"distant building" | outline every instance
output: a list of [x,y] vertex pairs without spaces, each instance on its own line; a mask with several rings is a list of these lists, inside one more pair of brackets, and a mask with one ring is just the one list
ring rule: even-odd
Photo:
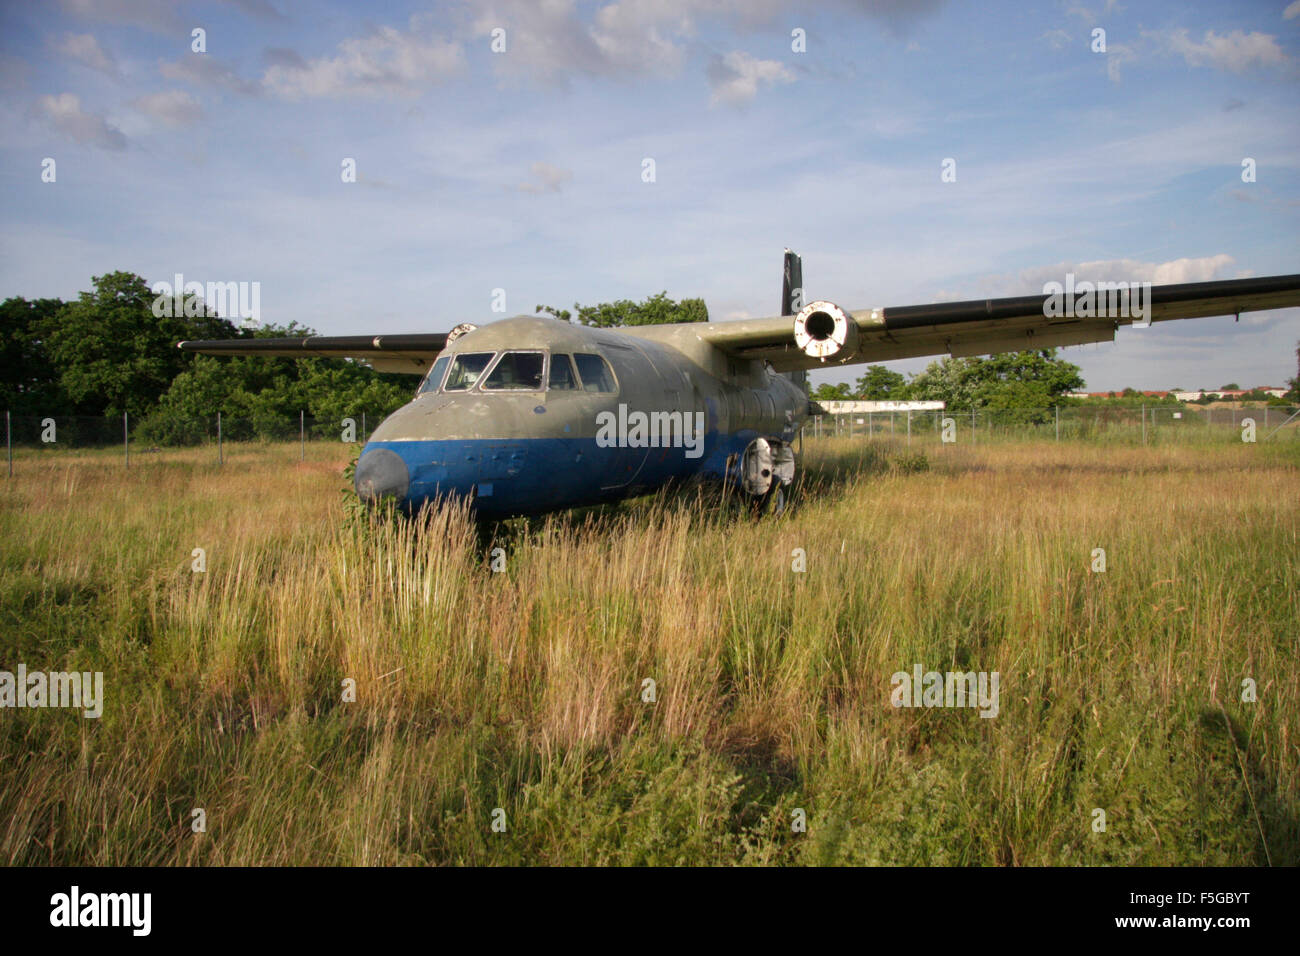
[[1200,390],[1175,392],[1174,397],[1181,401],[1195,401],[1207,397],[1216,398],[1222,400],[1239,400],[1243,396],[1253,392],[1260,392],[1273,397],[1281,398],[1286,394],[1287,389],[1274,386],[1259,386],[1251,389],[1223,390]]
[[830,415],[906,411],[941,410],[946,406],[943,401],[875,401],[853,400],[821,400],[816,402]]
[[[1084,399],[1088,398],[1101,399],[1125,397],[1121,391],[1089,392],[1075,392],[1067,393],[1067,397]],[[1178,393],[1172,393],[1168,391],[1145,390],[1137,393],[1141,396],[1155,398],[1165,398]]]
[[[1280,398],[1288,392],[1286,388],[1271,386],[1261,386],[1250,389],[1222,390],[1184,390],[1174,391],[1144,390],[1138,393],[1141,397],[1158,398],[1172,397],[1181,402],[1198,401],[1205,397],[1228,401],[1237,400],[1248,394],[1258,392]],[[1084,399],[1103,399],[1124,397],[1122,391],[1109,391],[1105,392],[1069,392],[1066,397]]]

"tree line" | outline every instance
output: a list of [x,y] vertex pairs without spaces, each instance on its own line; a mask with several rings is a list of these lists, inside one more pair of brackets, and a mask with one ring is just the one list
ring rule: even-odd
[[312,328],[266,324],[254,330],[239,327],[187,298],[175,315],[154,315],[155,295],[141,276],[120,271],[94,277],[92,290],[80,292],[76,300],[7,298],[0,306],[0,406],[15,416],[114,418],[128,413],[138,439],[160,443],[182,443],[200,440],[208,432],[218,412],[223,413],[223,429],[229,437],[281,437],[296,432],[300,412],[336,430],[342,418],[368,412],[381,418],[408,401],[419,377],[383,375],[360,363],[341,359],[299,359],[256,357],[216,358],[183,352],[175,346],[182,340],[313,335]]
[[[375,422],[409,401],[419,377],[378,373],[363,363],[344,359],[243,357],[217,358],[182,352],[175,345],[181,340],[314,335],[306,326],[265,324],[254,330],[239,327],[186,296],[184,306],[155,316],[155,294],[141,276],[121,271],[93,277],[92,288],[71,301],[10,297],[0,304],[0,407],[16,416],[118,418],[128,413],[141,439],[161,443],[201,441],[220,411],[228,437],[289,437],[301,411],[332,431],[343,418],[372,413]],[[1053,406],[1071,403],[1066,395],[1085,386],[1078,367],[1048,349],[973,358],[942,358],[909,379],[882,365],[869,365],[855,383],[824,383],[811,396],[823,400],[940,400],[949,408],[1016,409],[1029,418]],[[539,304],[535,311],[562,321],[602,327],[709,321],[703,299],[672,300],[662,291],[639,302],[626,299],[563,310]],[[1115,399],[1153,401],[1128,388]],[[1300,402],[1300,368],[1287,397]]]

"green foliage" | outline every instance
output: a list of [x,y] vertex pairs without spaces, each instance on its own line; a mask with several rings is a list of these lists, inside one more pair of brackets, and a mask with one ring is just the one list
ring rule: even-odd
[[811,397],[815,400],[827,400],[831,401],[850,400],[855,398],[848,383],[822,383],[813,390]]
[[46,414],[67,408],[69,401],[61,386],[59,373],[50,358],[42,333],[43,326],[66,304],[59,299],[42,299],[30,301],[14,296],[0,304],[0,401],[5,409],[16,415],[35,415]]
[[[231,440],[292,438],[297,435],[300,411],[314,420],[314,436],[337,436],[344,418],[354,418],[360,435],[363,412],[370,417],[370,426],[410,400],[414,379],[404,376],[382,376],[361,363],[340,359],[292,359],[255,357],[218,358],[197,356],[192,368],[178,375],[153,412],[141,422],[138,437],[145,442],[160,444],[190,443],[212,435],[216,412],[223,412],[223,435]],[[285,327],[268,325],[258,331],[258,337],[306,335],[315,333],[295,324]]]
[[178,340],[229,337],[236,332],[234,325],[219,317],[155,316],[152,308],[155,297],[142,277],[124,272],[115,272],[93,278],[94,291],[80,293],[78,300],[67,304],[42,325],[50,360],[59,370],[60,383],[78,413],[119,416],[125,411],[137,417],[152,408],[180,372],[186,368],[192,359],[175,348]]
[[624,299],[585,307],[575,302],[573,312],[543,305],[537,306],[535,312],[548,314],[563,321],[572,321],[574,314],[580,324],[597,327],[617,327],[698,322],[708,322],[708,311],[703,299],[697,298],[674,301],[663,291],[640,302]]
[[223,436],[232,439],[296,437],[300,411],[316,421],[315,432],[336,434],[343,418],[354,417],[360,430],[362,413],[374,424],[410,399],[416,377],[381,375],[361,363],[345,360],[238,357],[219,359],[182,352],[175,345],[185,339],[303,336],[315,333],[294,323],[284,326],[267,325],[254,332],[238,329],[223,317],[206,315],[200,298],[188,294],[178,308],[153,309],[156,297],[142,277],[124,271],[93,278],[93,290],[81,293],[76,301],[8,299],[0,307],[0,400],[14,415],[103,416],[114,418],[130,412],[139,439],[150,444],[190,444],[215,437],[217,412],[223,413]]
[[854,386],[844,383],[822,383],[812,393],[813,400],[942,400],[948,409],[988,408],[1004,412],[1003,420],[1019,419],[1026,423],[1044,421],[1054,405],[1062,404],[1065,394],[1084,385],[1078,367],[1056,357],[1055,349],[1008,353],[982,358],[946,358],[934,362],[906,383],[903,375],[880,365],[870,365]]
[[1300,403],[1300,343],[1298,343],[1296,351],[1297,363],[1297,375],[1288,381],[1289,391],[1283,396],[1285,400],[1294,403]]
[[866,400],[901,400],[907,398],[908,388],[903,374],[889,369],[881,365],[870,365],[856,383],[856,397]]
[[988,357],[946,358],[932,363],[908,383],[908,398],[916,400],[942,400],[948,408],[984,408],[1020,411],[1026,422],[1044,419],[1067,392],[1080,388],[1084,385],[1077,366],[1056,357],[1056,349],[1005,353]]

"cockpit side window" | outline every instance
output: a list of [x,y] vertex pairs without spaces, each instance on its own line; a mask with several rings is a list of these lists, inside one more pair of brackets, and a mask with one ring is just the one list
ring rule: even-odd
[[608,364],[600,355],[589,353],[576,353],[574,357],[584,390],[590,392],[612,392],[616,391],[613,375],[609,368]]
[[427,392],[436,392],[441,384],[445,372],[450,362],[450,357],[442,356],[437,359],[421,384],[417,394],[423,394]]
[[446,392],[467,390],[474,385],[495,354],[491,352],[479,352],[477,353],[463,353],[455,356],[443,388]]
[[576,375],[573,370],[572,363],[569,355],[552,353],[551,358],[548,387],[553,390],[574,390],[578,388]]
[[482,384],[483,390],[521,390],[538,391],[542,390],[544,353],[539,351],[505,351]]

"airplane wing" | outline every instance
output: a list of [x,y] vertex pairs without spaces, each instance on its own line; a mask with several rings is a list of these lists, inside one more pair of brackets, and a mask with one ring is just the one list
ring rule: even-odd
[[[1117,327],[1145,320],[1128,316],[1099,318],[1097,311],[1045,308],[1046,295],[1028,296],[873,309],[846,312],[827,302],[810,303],[796,316],[693,325],[692,331],[735,357],[768,361],[779,372],[943,354],[959,357],[1112,341]],[[1300,306],[1300,274],[1149,287],[1145,318],[1155,322]],[[1063,294],[1061,306],[1072,298]],[[1097,297],[1105,303],[1106,292]]]
[[378,371],[390,373],[423,374],[446,345],[449,333],[414,333],[408,334],[382,335],[239,338],[199,341],[181,341],[178,347],[186,351],[222,356],[252,356],[297,358],[318,357],[353,358],[361,359]]

